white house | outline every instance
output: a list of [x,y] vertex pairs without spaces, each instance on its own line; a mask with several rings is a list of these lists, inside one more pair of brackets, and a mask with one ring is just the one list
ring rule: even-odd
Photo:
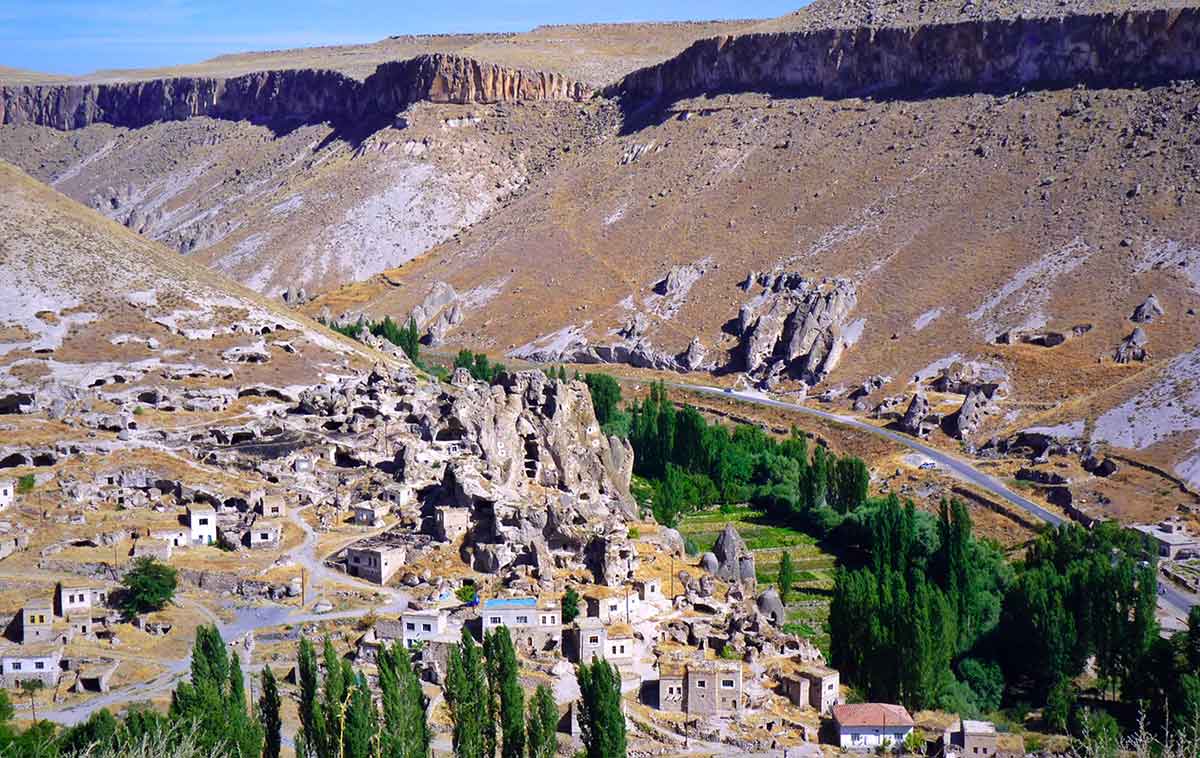
[[392,509],[389,503],[371,500],[358,503],[353,507],[354,515],[354,523],[361,526],[377,527],[383,525],[385,519]]
[[64,582],[60,582],[58,586],[59,614],[64,617],[80,611],[91,611],[93,595],[92,589],[89,585]]
[[201,504],[193,504],[187,508],[187,519],[189,531],[189,539],[192,544],[211,545],[217,542],[217,533],[216,512],[212,506]]
[[0,510],[6,509],[14,503],[15,493],[15,484],[11,479],[0,480]]
[[407,610],[400,614],[403,643],[410,648],[418,643],[436,641],[445,641],[448,623],[448,613],[443,610],[431,609],[429,610]]
[[880,746],[896,748],[913,732],[914,722],[905,708],[896,704],[864,703],[860,704],[838,704],[833,707],[833,716],[839,738],[839,744],[843,749],[860,750],[873,750]]
[[61,670],[62,646],[52,644],[44,644],[32,647],[4,650],[0,657],[0,672],[5,688],[16,688],[23,680],[41,680],[46,687],[53,687],[57,685]]

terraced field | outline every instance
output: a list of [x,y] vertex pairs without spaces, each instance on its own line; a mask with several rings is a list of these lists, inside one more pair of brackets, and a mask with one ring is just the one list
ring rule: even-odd
[[827,628],[829,604],[833,586],[833,570],[837,564],[837,557],[823,548],[812,535],[776,523],[763,511],[750,508],[737,508],[724,511],[714,510],[688,515],[679,525],[679,532],[690,542],[689,547],[702,552],[710,550],[727,524],[732,524],[755,555],[758,581],[761,588],[776,582],[783,553],[790,554],[798,577],[788,605],[789,629],[809,639],[823,651],[828,652],[829,640]]

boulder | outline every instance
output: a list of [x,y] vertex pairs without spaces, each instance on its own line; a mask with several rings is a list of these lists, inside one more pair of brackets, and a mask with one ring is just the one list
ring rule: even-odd
[[1165,311],[1154,294],[1151,294],[1140,304],[1135,309],[1129,319],[1136,323],[1152,323],[1158,318],[1164,315]]
[[679,365],[685,371],[693,371],[703,369],[707,355],[707,351],[698,337],[693,337],[689,346],[677,359]]
[[771,586],[761,593],[756,600],[756,606],[760,614],[776,626],[781,626],[786,620],[786,610],[778,591],[775,587]]
[[706,552],[701,557],[699,563],[699,567],[704,571],[710,574],[717,574],[720,569],[720,563],[715,555],[711,552]]
[[714,545],[713,554],[718,563],[717,570],[712,573],[730,583],[735,583],[745,581],[754,581],[756,576],[754,557],[732,524],[727,524]]
[[929,430],[925,427],[925,420],[929,415],[930,409],[928,400],[924,393],[919,390],[914,395],[900,423],[900,429],[904,432],[913,436],[920,437],[925,437]]
[[1146,361],[1150,356],[1147,346],[1148,338],[1144,330],[1139,326],[1118,345],[1114,353],[1114,359],[1117,364],[1124,364]]
[[[745,371],[761,380],[783,369],[810,386],[816,385],[837,365],[843,352],[850,343],[848,317],[856,305],[857,293],[855,285],[847,279],[824,279],[818,282],[796,274],[784,274],[773,280],[767,291],[755,299],[754,305],[744,306],[738,316],[742,340],[740,349]],[[777,356],[783,366],[775,366]]]

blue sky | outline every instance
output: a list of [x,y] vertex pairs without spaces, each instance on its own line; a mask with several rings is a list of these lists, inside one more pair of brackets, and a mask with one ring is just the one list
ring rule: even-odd
[[347,4],[330,0],[122,0],[0,0],[0,65],[52,73],[79,74],[101,69],[150,67],[195,62],[224,53],[305,46],[369,42],[397,34],[527,30],[542,23],[565,23],[769,17],[783,15],[810,0],[661,0],[651,3],[622,0],[594,3],[565,0],[461,0],[451,3],[435,0],[364,0]]

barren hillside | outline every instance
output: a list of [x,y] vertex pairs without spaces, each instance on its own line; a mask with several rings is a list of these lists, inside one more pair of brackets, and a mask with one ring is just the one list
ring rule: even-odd
[[0,270],[5,273],[0,289],[0,393],[7,413],[21,406],[47,408],[56,402],[67,402],[95,387],[126,391],[133,398],[143,383],[172,386],[180,406],[192,411],[224,406],[241,392],[263,384],[287,393],[289,386],[315,383],[369,365],[381,357],[250,292],[231,281],[105,219],[35,181],[7,163],[0,163]]

